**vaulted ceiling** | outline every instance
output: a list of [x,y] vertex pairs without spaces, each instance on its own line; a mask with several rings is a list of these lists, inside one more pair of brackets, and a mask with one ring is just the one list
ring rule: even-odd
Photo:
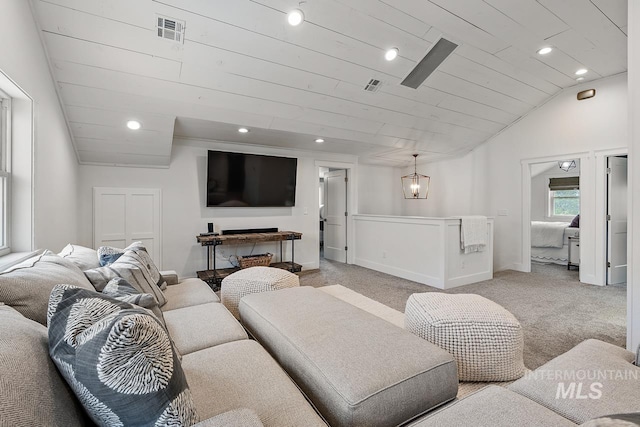
[[[91,163],[168,166],[174,137],[220,140],[359,155],[363,162],[400,165],[410,162],[413,151],[421,154],[421,159],[434,160],[470,151],[564,88],[577,84],[575,71],[586,67],[585,82],[627,71],[627,0],[309,0],[300,2],[287,0],[33,0],[35,12],[81,163]],[[417,90],[399,84],[442,36],[460,45]],[[184,40],[177,42],[158,37],[157,16],[185,22]],[[304,12],[305,21],[296,28],[287,24],[287,13],[296,7]],[[400,56],[390,63],[383,58],[386,49],[398,47]],[[371,78],[383,82],[376,93],[363,90]],[[134,132],[124,126],[130,118],[142,122],[142,129]],[[543,57],[535,52],[546,45],[555,49]],[[246,135],[237,133],[239,125],[251,129]]]

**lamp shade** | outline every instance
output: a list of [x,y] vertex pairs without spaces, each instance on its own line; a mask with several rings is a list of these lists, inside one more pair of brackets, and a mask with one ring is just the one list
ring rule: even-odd
[[417,173],[417,154],[414,154],[414,173],[407,175],[401,177],[403,193],[405,199],[427,199],[431,177]]

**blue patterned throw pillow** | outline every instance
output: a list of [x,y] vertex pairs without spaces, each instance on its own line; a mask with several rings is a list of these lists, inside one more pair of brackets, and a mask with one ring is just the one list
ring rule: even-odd
[[49,351],[51,358],[94,422],[100,426],[155,426],[159,425],[188,426],[198,423],[198,418],[188,385],[175,350],[163,325],[147,311],[134,305],[105,296],[95,292],[68,285],[58,285],[52,291],[49,302],[48,318],[49,330]]
[[126,251],[131,249],[138,248],[146,249],[142,242],[137,241],[123,249],[109,246],[102,246],[97,249],[97,253],[99,260],[100,266],[107,266],[113,263],[119,259]]

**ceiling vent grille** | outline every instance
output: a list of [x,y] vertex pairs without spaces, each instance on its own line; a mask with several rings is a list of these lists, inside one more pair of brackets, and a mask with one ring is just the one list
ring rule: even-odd
[[377,92],[381,84],[381,81],[376,79],[371,79],[367,84],[364,89],[366,91],[373,92]]
[[157,16],[157,31],[158,37],[182,43],[184,39],[185,22],[178,20],[161,16]]
[[444,38],[440,38],[437,43],[433,46],[422,60],[418,64],[401,83],[402,85],[416,89],[438,68],[455,49],[458,45]]

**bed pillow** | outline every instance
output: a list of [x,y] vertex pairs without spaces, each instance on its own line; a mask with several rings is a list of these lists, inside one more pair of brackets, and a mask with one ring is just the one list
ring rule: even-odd
[[580,219],[580,215],[578,214],[572,221],[569,227],[575,228],[579,228],[580,227],[579,225]]
[[156,318],[147,311],[124,302],[90,291],[67,285],[59,285],[52,291],[49,304],[49,354],[61,373],[93,421],[100,426],[125,425],[158,425],[189,426],[198,422],[198,417],[184,373],[166,330]]
[[131,285],[141,293],[153,294],[161,308],[166,303],[166,299],[160,287],[161,287],[164,280],[155,266],[148,253],[142,248],[135,248],[127,251],[114,262],[111,265],[85,271],[85,275],[97,291],[103,291],[110,280],[119,277],[124,279]]
[[95,250],[90,248],[69,243],[58,255],[72,262],[79,267],[80,270],[86,270],[99,267],[100,263]]
[[79,268],[73,262],[54,254],[42,254],[30,258],[0,273],[0,301],[12,307],[27,318],[46,326],[47,305],[51,291],[57,284],[67,283],[91,290],[93,289],[90,283]]

